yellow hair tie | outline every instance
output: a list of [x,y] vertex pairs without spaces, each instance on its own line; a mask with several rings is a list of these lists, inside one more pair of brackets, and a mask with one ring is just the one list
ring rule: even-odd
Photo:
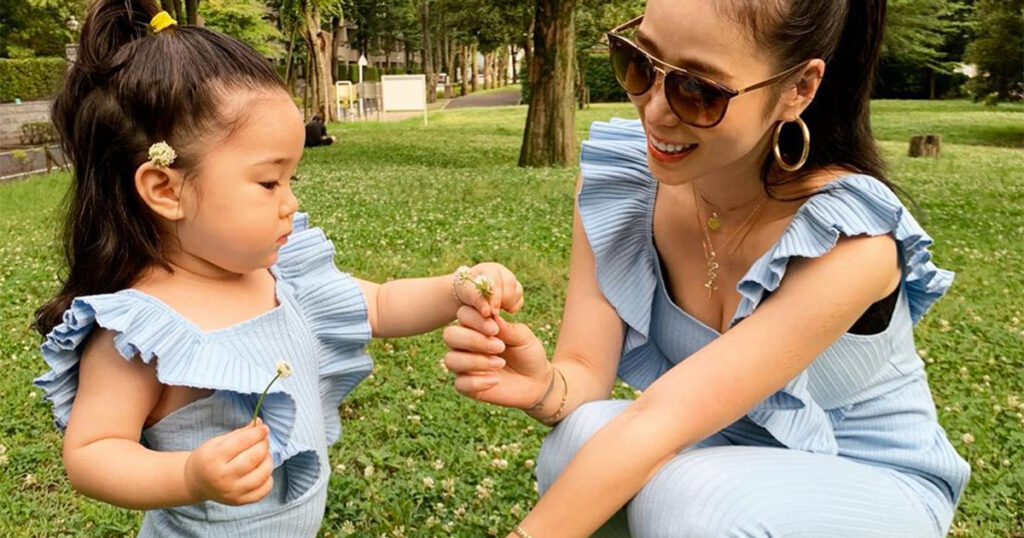
[[177,21],[172,18],[166,11],[161,11],[152,18],[150,25],[154,33],[158,33],[170,26],[177,24]]

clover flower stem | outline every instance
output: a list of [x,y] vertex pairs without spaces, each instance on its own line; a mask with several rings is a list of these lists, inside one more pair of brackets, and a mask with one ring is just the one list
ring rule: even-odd
[[273,384],[282,374],[277,374],[271,381],[267,386],[261,395],[256,405],[252,421],[252,425],[255,426],[257,417],[263,401],[266,395],[270,388]]

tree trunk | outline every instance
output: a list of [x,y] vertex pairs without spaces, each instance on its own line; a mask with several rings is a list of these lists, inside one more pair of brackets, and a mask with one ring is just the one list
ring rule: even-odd
[[296,37],[296,31],[294,27],[290,34],[289,44],[287,50],[286,70],[285,68],[284,78],[289,85],[292,94],[294,94],[294,74],[293,70],[294,58],[293,56]]
[[486,90],[493,88],[492,87],[491,54],[492,53],[484,53],[483,74],[483,89]]
[[529,108],[518,166],[567,166],[575,162],[575,101],[574,97],[575,75],[575,57],[574,0],[537,0],[534,25],[533,59],[530,69],[531,92]]
[[343,22],[338,16],[331,16],[332,38],[332,45],[330,48],[330,65],[332,77],[332,80],[337,80],[339,76],[339,72],[338,68],[339,64],[339,59],[337,53],[337,47],[333,45],[338,42],[340,39],[343,28]]
[[516,48],[515,44],[510,44],[510,51],[511,73],[511,83],[515,84],[518,82],[517,61],[518,51],[520,50]]
[[916,135],[911,137],[908,155],[911,157],[932,157],[939,158],[941,155],[941,135],[933,134],[927,135]]
[[436,102],[436,81],[434,67],[433,53],[430,35],[429,0],[424,0],[422,4],[421,13],[421,21],[423,45],[422,48],[422,58],[423,70],[426,80],[426,99],[428,103],[432,103]]
[[445,54],[447,78],[445,88],[445,97],[450,99],[454,97],[454,88],[456,69],[454,45],[449,37],[446,35],[445,40],[445,44],[446,56]]
[[404,67],[407,74],[412,72],[412,56],[411,47],[409,41],[403,41],[404,63]]
[[315,114],[319,114],[326,123],[337,119],[333,104],[333,80],[330,61],[333,37],[332,33],[322,31],[319,7],[312,3],[308,3],[304,19],[303,37],[311,60],[312,68],[307,75],[307,83],[312,83],[312,107]]
[[198,5],[200,0],[185,0],[186,24],[191,25],[197,25],[198,17]]
[[473,44],[470,48],[470,79],[471,91],[474,92],[478,91],[478,87],[479,83],[477,78],[478,60],[478,44]]
[[469,94],[470,88],[470,78],[471,74],[470,63],[470,47],[466,45],[463,45],[461,54],[462,58],[462,81],[460,93],[461,96],[465,96]]

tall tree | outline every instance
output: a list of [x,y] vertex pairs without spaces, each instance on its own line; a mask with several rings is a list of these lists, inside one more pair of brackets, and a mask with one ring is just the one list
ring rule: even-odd
[[518,166],[564,166],[572,164],[575,159],[575,107],[574,94],[576,53],[574,20],[575,10],[575,0],[536,0],[535,10],[532,63],[530,67],[530,102]]
[[921,69],[927,70],[931,97],[935,97],[935,80],[937,73],[949,74],[956,68],[959,57],[952,57],[946,52],[947,42],[962,28],[966,9],[961,0],[889,0],[887,7],[887,19],[882,53],[883,63],[899,66],[901,71]]
[[268,19],[270,11],[261,0],[206,0],[202,8],[204,26],[237,38],[251,46],[265,57],[277,59],[282,57],[284,51],[282,42],[283,38],[282,34]]
[[430,13],[430,0],[421,0],[420,8],[420,12],[422,32],[422,58],[423,70],[426,80],[426,99],[428,103],[434,103],[436,100],[436,78],[434,66],[433,48],[431,40]]
[[332,15],[337,16],[336,20],[341,19],[342,9],[340,0],[283,0],[281,6],[281,15],[297,25],[299,33],[306,45],[310,61],[310,68],[306,73],[306,83],[310,90],[313,112],[328,121],[337,119],[334,103],[334,81],[331,65],[331,51],[333,44],[333,28],[325,28],[323,23],[332,21]]
[[979,0],[974,9],[972,17],[976,28],[976,38],[967,46],[966,59],[977,65],[978,75],[971,83],[976,99],[985,99],[992,103],[1009,100],[1020,100],[1024,94],[1024,58],[1021,51],[1024,46],[1024,26],[1021,21],[1024,8],[1021,0]]

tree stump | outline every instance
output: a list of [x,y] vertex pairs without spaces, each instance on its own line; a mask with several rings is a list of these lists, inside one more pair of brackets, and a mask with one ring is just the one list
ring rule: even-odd
[[941,135],[930,134],[928,135],[918,135],[912,136],[910,140],[909,157],[940,157],[941,151]]

